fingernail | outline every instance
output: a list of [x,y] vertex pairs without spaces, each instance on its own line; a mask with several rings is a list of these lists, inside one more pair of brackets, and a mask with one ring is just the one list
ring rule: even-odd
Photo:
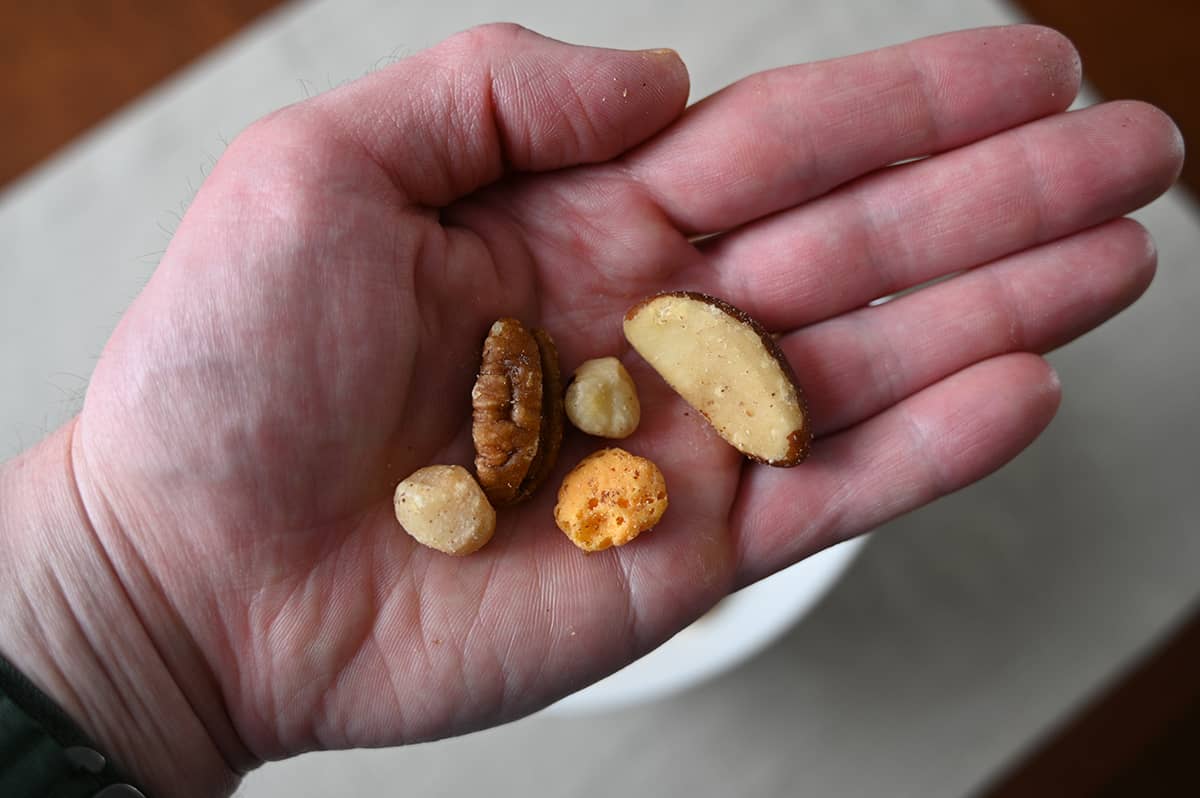
[[674,49],[668,48],[658,48],[645,50],[642,52],[652,55],[663,57],[670,57],[678,59],[680,55]]

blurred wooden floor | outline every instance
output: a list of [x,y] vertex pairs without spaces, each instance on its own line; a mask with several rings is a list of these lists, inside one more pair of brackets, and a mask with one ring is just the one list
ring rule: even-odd
[[[109,0],[53,0],[41,3],[0,0],[0,106],[8,123],[0,126],[0,188],[39,164],[59,148],[156,83],[220,43],[281,2],[277,0]],[[1176,636],[1138,665],[983,794],[982,798],[1200,796],[1200,608]],[[1200,48],[1193,46],[1200,29],[1200,3],[1196,0],[1146,0],[1136,3],[1113,0],[1019,0],[1028,17],[1071,35],[1082,53],[1086,78],[1108,98],[1138,98],[1158,104],[1175,118],[1188,142],[1200,141]],[[1193,193],[1200,192],[1200,157],[1186,164],[1183,179]]]
[[219,44],[265,12],[282,4],[277,0],[52,0],[45,2],[0,0],[0,103],[6,123],[0,126],[0,187],[36,165],[59,148],[156,83]]

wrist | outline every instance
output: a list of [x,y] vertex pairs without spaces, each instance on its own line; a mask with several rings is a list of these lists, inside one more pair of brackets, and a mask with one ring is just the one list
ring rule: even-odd
[[238,777],[193,705],[193,699],[173,675],[172,663],[142,619],[146,609],[136,604],[113,559],[114,531],[94,522],[80,494],[71,448],[77,421],[70,422],[33,449],[0,467],[0,632],[0,652],[63,709],[101,748],[153,795],[211,796],[231,793]]

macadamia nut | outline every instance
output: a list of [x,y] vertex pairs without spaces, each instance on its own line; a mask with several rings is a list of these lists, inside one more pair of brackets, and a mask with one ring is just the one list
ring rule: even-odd
[[640,420],[640,406],[635,385],[632,378],[618,359],[613,356],[585,361],[577,370],[566,394],[565,403],[567,416],[576,427],[586,433],[607,438],[621,439],[629,436],[636,430]]
[[395,516],[407,533],[421,544],[451,555],[466,555],[484,546],[493,536],[496,524],[496,514],[480,486],[466,469],[457,465],[433,465],[416,471],[397,486],[394,496]]
[[617,448],[607,448],[590,455],[578,464],[564,479],[559,492],[555,513],[556,523],[575,545],[586,551],[598,551],[627,543],[656,525],[667,508],[668,500],[665,480],[659,468],[651,461]]

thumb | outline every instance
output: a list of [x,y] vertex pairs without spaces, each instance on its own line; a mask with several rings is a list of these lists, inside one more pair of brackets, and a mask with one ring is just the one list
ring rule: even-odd
[[432,48],[314,100],[391,175],[393,181],[412,203],[441,206],[499,178],[508,170],[540,171],[611,159],[659,131],[683,112],[689,89],[687,69],[673,50],[627,51],[576,46],[550,39],[513,24],[493,24],[465,30]]

